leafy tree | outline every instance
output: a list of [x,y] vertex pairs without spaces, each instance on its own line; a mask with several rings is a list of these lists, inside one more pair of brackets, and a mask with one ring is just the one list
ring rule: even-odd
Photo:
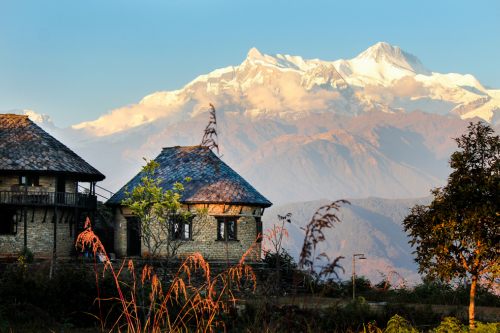
[[[174,239],[174,223],[179,223],[186,222],[190,216],[190,212],[183,209],[180,201],[184,188],[182,183],[176,182],[171,190],[164,190],[161,185],[162,179],[155,176],[155,170],[160,166],[156,161],[152,160],[146,163],[142,170],[142,177],[139,184],[133,188],[130,192],[126,192],[126,197],[121,203],[131,209],[132,213],[140,220],[140,229],[141,239],[148,251],[148,255],[154,257],[160,255],[164,256],[168,258],[174,256],[183,242]],[[191,181],[187,177],[184,181]]]
[[494,134],[493,129],[486,124],[479,122],[468,125],[468,132],[455,140],[459,149],[451,155],[450,165],[453,170],[448,179],[447,185],[433,190],[434,199],[428,206],[420,205],[413,207],[403,224],[411,239],[410,244],[416,248],[416,260],[419,265],[419,271],[431,277],[448,281],[455,278],[464,278],[470,283],[469,306],[469,325],[471,330],[475,328],[474,320],[475,310],[474,303],[478,281],[488,280],[495,281],[499,276],[500,232],[500,199],[499,195],[500,179],[500,143],[499,136]]

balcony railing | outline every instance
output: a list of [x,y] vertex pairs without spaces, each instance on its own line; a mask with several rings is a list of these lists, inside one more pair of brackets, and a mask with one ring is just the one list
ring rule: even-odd
[[97,205],[97,199],[95,195],[84,194],[80,193],[52,192],[39,192],[17,191],[0,191],[0,204],[23,206],[53,206],[72,207],[86,209],[96,209]]

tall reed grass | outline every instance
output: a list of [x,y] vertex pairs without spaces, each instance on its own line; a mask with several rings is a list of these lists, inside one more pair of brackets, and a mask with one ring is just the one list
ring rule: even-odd
[[[255,253],[255,244],[244,253],[238,263],[217,274],[212,274],[209,264],[200,253],[194,253],[186,257],[172,277],[166,281],[162,281],[152,265],[146,264],[139,270],[132,260],[124,261],[119,265],[114,265],[110,260],[105,248],[93,230],[90,221],[87,217],[85,229],[77,238],[77,249],[91,248],[95,258],[100,257],[104,266],[102,274],[111,274],[117,296],[110,298],[101,298],[99,293],[96,302],[114,302],[119,310],[112,323],[107,322],[108,314],[99,313],[96,317],[100,320],[101,330],[135,332],[213,332],[217,330],[224,330],[225,324],[221,318],[236,306],[237,299],[237,293],[242,287],[249,288],[254,292],[256,287],[256,276],[252,268],[247,264],[247,260]],[[100,275],[96,269],[96,283]]]

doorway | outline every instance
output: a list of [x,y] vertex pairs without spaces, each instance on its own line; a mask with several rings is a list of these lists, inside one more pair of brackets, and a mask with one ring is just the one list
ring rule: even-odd
[[64,204],[65,202],[65,194],[66,188],[65,190],[66,180],[64,176],[59,176],[57,177],[56,186],[56,203],[60,204]]
[[140,220],[136,217],[126,217],[127,223],[127,256],[140,256],[141,254]]
[[0,235],[15,235],[17,232],[17,221],[16,210],[14,209],[0,207]]

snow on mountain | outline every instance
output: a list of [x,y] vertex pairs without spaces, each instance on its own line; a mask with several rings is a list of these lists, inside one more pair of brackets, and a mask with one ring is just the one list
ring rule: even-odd
[[76,124],[72,128],[94,136],[105,136],[118,133],[163,119],[176,122],[194,117],[204,110],[200,105],[205,106],[210,102],[226,112],[237,112],[248,118],[283,119],[300,119],[314,113],[331,113],[354,116],[370,111],[396,112],[420,110],[426,112],[457,115],[463,119],[478,117],[491,122],[496,119],[495,112],[500,106],[500,99],[496,91],[484,88],[478,80],[471,75],[434,73],[427,70],[417,58],[395,46],[380,41],[350,60],[325,61],[317,59],[305,59],[299,56],[283,55],[267,55],[254,48],[249,51],[245,60],[239,65],[222,68],[198,77],[179,90],[156,92],[145,97],[138,103],[113,110],[95,120]]
[[[417,57],[404,51],[397,47],[384,42],[379,42],[369,48],[360,54],[354,59],[352,61],[353,63],[360,62],[370,62],[376,66],[375,64],[383,64],[392,65],[392,66],[411,73],[429,74],[429,71],[425,68]],[[389,72],[394,69],[388,67]]]
[[180,106],[186,101],[178,90],[170,92],[159,92],[151,94],[143,98],[139,103],[115,109],[93,121],[83,122],[72,126],[73,129],[83,131],[94,136],[104,136],[117,133],[152,122],[160,118],[172,117],[172,121],[181,110]]
[[[153,158],[163,146],[198,144],[207,118],[208,102],[216,106],[219,122],[219,136],[225,159],[273,200],[277,202],[312,200],[322,197],[349,197],[378,196],[390,198],[424,196],[433,187],[442,184],[448,171],[446,160],[454,146],[453,138],[461,134],[466,124],[461,119],[481,118],[496,123],[500,118],[500,90],[485,89],[472,75],[434,73],[427,70],[415,56],[387,43],[377,43],[350,60],[326,61],[287,55],[266,55],[253,47],[240,65],[222,68],[197,77],[179,90],[156,92],[144,97],[139,103],[116,109],[94,120],[75,125],[66,132],[72,147],[91,159],[95,156],[113,156],[109,161],[98,157],[96,165],[110,175],[105,184],[112,190],[119,187],[139,168],[143,157]],[[122,169],[116,170],[116,161],[121,161]],[[282,187],[289,187],[285,194]]]
[[399,47],[380,42],[369,48],[351,60],[339,60],[334,62],[335,66],[348,82],[357,86],[363,87],[369,84],[375,84],[389,86],[393,82],[407,76],[413,76],[417,74],[426,75],[430,74],[416,57],[401,50]]
[[36,123],[45,127],[54,127],[54,124],[52,120],[49,115],[43,114],[41,114],[29,109],[16,109],[14,110],[9,110],[1,112],[3,113],[10,113],[22,115],[28,115],[30,119]]
[[299,56],[284,55],[278,54],[274,56],[262,54],[259,50],[254,47],[249,51],[245,60],[244,64],[271,66],[279,68],[283,70],[295,70],[303,72],[306,71],[312,67],[314,67],[313,61],[308,61]]

